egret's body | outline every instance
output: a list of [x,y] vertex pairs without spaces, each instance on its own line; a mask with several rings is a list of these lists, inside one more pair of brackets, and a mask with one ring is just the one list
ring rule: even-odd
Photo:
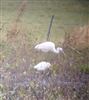
[[44,52],[49,52],[50,51],[58,54],[60,51],[63,51],[63,49],[59,47],[57,49],[55,48],[55,44],[53,42],[47,41],[48,42],[44,42],[37,45],[35,47],[36,50]]
[[39,71],[43,71],[49,68],[49,67],[52,65],[48,62],[43,61],[34,66],[34,70],[35,69]]

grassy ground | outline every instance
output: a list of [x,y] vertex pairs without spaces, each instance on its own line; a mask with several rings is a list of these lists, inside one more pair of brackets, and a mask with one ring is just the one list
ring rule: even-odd
[[[89,2],[86,0],[86,2],[82,0],[64,0],[60,1],[56,0],[28,0],[28,1],[21,17],[18,17],[20,10],[19,6],[21,6],[21,0],[0,0],[0,52],[0,100],[52,100],[63,100],[64,98],[64,94],[62,90],[61,92],[60,86],[62,86],[62,88],[66,90],[65,86],[69,86],[75,84],[71,82],[68,82],[70,77],[69,76],[64,79],[66,80],[63,79],[64,73],[60,73],[64,71],[63,66],[61,62],[63,61],[64,63],[64,57],[62,54],[57,56],[55,54],[51,54],[51,53],[47,54],[39,53],[34,50],[34,46],[38,43],[46,40],[47,33],[50,20],[52,15],[56,15],[55,16],[53,23],[51,32],[50,39],[56,43],[56,46],[63,46],[58,42],[62,42],[64,39],[64,29],[67,30],[71,29],[75,26],[80,27],[78,26],[86,25],[88,24],[89,12],[88,8],[89,6]],[[49,61],[53,64],[51,69],[46,71],[42,73],[38,72],[33,69],[33,66],[42,60],[46,60]],[[16,18],[20,20],[20,22],[16,22]],[[60,55],[61,57],[63,59],[60,59]],[[86,71],[85,69],[80,69]]]
[[[45,39],[49,24],[50,20],[52,15],[55,15],[55,17],[52,28],[51,33],[51,40],[59,40],[59,38],[63,37],[64,33],[64,30],[59,27],[61,27],[68,28],[66,27],[71,27],[75,25],[80,25],[87,24],[88,19],[89,17],[89,13],[88,9],[89,5],[89,2],[85,2],[81,0],[80,2],[76,0],[75,1],[71,0],[62,0],[61,2],[57,0],[56,1],[52,0],[42,0],[44,1],[39,0],[35,1],[37,0],[30,1],[32,0],[28,0],[28,3],[22,18],[22,22],[27,29],[28,29],[28,33],[31,33],[37,35],[42,35],[41,39]],[[11,24],[12,20],[16,18],[18,10],[18,6],[20,5],[21,1],[21,0],[17,1],[19,0],[14,1],[12,0],[1,0],[1,4],[0,2],[1,8],[1,10],[0,17],[2,25],[5,21],[6,24],[5,27],[8,27],[8,24]],[[3,31],[2,33],[4,33]]]

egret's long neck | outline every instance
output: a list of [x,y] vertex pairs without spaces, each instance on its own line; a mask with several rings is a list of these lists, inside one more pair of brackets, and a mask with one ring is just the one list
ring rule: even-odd
[[59,50],[55,48],[54,47],[53,52],[58,54],[59,52]]

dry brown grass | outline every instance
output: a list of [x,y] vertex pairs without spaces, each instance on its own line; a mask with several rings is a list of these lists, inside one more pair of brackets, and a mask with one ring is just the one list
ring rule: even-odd
[[64,93],[66,100],[88,100],[89,98],[89,25],[86,25],[82,27],[77,27],[73,29],[67,34],[66,33],[64,44],[63,43],[65,54],[66,54],[65,57],[63,64],[64,71],[63,69],[62,74],[64,78],[64,79],[68,80],[71,84],[67,85],[69,84],[67,84],[64,89],[64,87],[61,88],[63,93]]
[[20,31],[22,30],[22,26],[21,19],[25,11],[25,9],[27,5],[27,0],[22,0],[22,2],[21,3],[19,8],[18,6],[17,12],[17,16],[16,14],[15,18],[11,24],[11,25],[8,30],[7,37],[7,38],[10,42],[12,38],[13,39],[14,38],[15,39],[18,35],[18,34],[22,35],[20,34],[21,32]]
[[69,34],[66,34],[65,39],[64,45],[67,46],[69,45],[70,46],[77,49],[82,49],[88,47],[89,47],[89,25],[86,26],[85,24],[85,26],[81,27],[83,26],[79,27],[76,27],[69,32]]
[[[10,55],[9,55],[5,58],[3,58],[1,66],[2,70],[0,69],[1,71],[0,78],[2,78],[2,83],[5,89],[3,89],[2,94],[4,94],[5,96],[3,97],[7,100],[13,99],[14,100],[18,99],[25,100],[50,100],[61,100],[64,98],[61,98],[60,94],[64,94],[63,95],[65,98],[65,100],[70,100],[68,99],[75,100],[81,100],[85,99],[86,100],[89,98],[87,91],[89,91],[88,87],[88,83],[86,84],[84,83],[83,87],[81,86],[81,82],[81,80],[85,79],[84,82],[87,81],[86,76],[80,80],[80,77],[78,72],[80,71],[81,64],[84,64],[84,68],[85,67],[85,63],[89,62],[88,61],[87,57],[84,57],[81,61],[81,58],[87,51],[84,50],[85,49],[89,46],[89,26],[79,27],[74,28],[65,38],[64,46],[64,50],[66,54],[66,56],[65,56],[62,54],[56,57],[53,55],[47,56],[45,57],[44,55],[38,56],[41,54],[35,52],[32,47],[33,47],[33,41],[37,41],[32,38],[32,40],[30,44],[29,41],[26,30],[23,26],[22,22],[21,21],[22,16],[24,13],[25,8],[27,4],[26,0],[23,0],[16,16],[8,30],[7,37],[7,43],[10,47],[11,45],[11,50]],[[47,72],[42,73],[34,71],[36,70],[31,69],[34,65],[42,59],[46,59],[51,61],[54,64],[52,69],[47,71]],[[86,69],[82,69],[84,74],[85,72],[86,74]],[[75,98],[75,93],[73,90],[73,88],[76,92],[76,96]],[[84,89],[84,91],[82,90],[82,94],[80,90],[81,89]],[[51,57],[55,57],[55,59],[52,59]],[[3,56],[3,54],[0,54],[0,56]],[[77,96],[79,96],[79,99],[77,99]],[[77,87],[79,88],[76,90],[76,86]],[[82,96],[84,96],[83,99],[82,99]],[[79,51],[82,50],[84,51],[80,51],[82,52]],[[88,53],[85,54],[88,55]],[[79,83],[78,84],[78,85],[75,84]],[[80,54],[82,53],[83,55]],[[61,89],[59,88],[62,87]],[[77,90],[79,91],[78,93]],[[25,75],[24,73],[25,71]],[[62,77],[62,81],[61,79]]]

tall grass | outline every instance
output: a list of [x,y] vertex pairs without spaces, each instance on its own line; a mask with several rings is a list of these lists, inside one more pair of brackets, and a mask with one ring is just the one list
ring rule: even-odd
[[68,100],[69,97],[72,100],[84,100],[84,99],[88,100],[89,98],[89,25],[86,25],[82,27],[77,27],[73,29],[68,33],[66,34],[64,44],[63,43],[64,47],[64,50],[66,55],[65,58],[64,69],[66,69],[62,73],[71,84],[65,87],[66,88],[62,87],[63,91],[65,91],[64,93],[67,100]]
[[[14,100],[18,99],[25,100],[76,100],[88,100],[89,98],[89,71],[89,26],[79,27],[75,26],[77,27],[71,30],[67,35],[66,33],[64,44],[63,42],[62,46],[66,55],[60,54],[56,56],[50,53],[46,55],[42,53],[38,53],[34,50],[33,50],[36,43],[37,42],[39,42],[39,37],[41,38],[41,36],[36,37],[36,36],[31,33],[30,34],[23,25],[21,21],[22,15],[23,15],[25,11],[25,7],[27,6],[27,1],[23,0],[20,6],[20,8],[18,8],[18,12],[16,16],[8,30],[7,35],[7,44],[2,44],[2,50],[5,54],[4,48],[5,50],[6,45],[10,47],[10,48],[7,47],[6,49],[9,53],[4,57],[2,61],[0,70],[1,72],[0,77],[2,80],[0,87],[1,96],[0,99],[2,100],[2,98],[6,100]],[[47,60],[51,62],[52,66],[50,70],[46,70],[45,72],[38,72],[33,69],[33,66],[41,60]],[[4,54],[0,55],[1,56]]]

